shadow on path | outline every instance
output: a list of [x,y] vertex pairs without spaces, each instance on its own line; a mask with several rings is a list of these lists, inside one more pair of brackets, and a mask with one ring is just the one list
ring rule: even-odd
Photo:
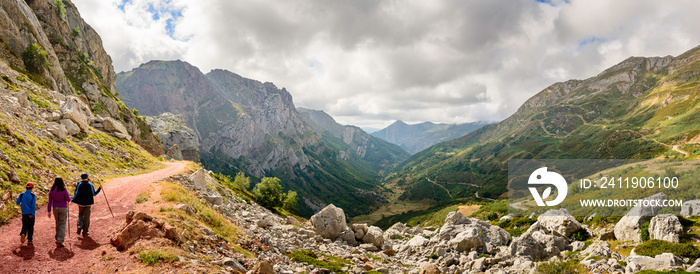
[[75,246],[77,247],[84,250],[93,250],[99,247],[101,245],[96,242],[90,237],[89,236],[87,237],[82,237],[82,241],[77,245]]
[[70,251],[68,247],[62,247],[60,248],[58,247],[48,252],[49,256],[53,259],[59,261],[63,261],[67,260],[71,258],[75,255],[74,253]]
[[31,260],[35,255],[35,249],[33,245],[28,245],[24,246],[24,245],[19,247],[19,249],[17,249],[13,250],[13,254],[19,257],[23,257],[23,260]]

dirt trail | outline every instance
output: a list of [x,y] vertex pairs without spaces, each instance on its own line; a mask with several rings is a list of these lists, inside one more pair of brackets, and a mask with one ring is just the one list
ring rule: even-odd
[[110,233],[124,223],[124,215],[133,208],[136,196],[152,183],[183,171],[188,163],[184,162],[172,162],[162,169],[147,174],[111,179],[104,184],[106,195],[116,218],[112,218],[102,193],[95,197],[95,204],[92,208],[90,236],[84,238],[76,234],[77,206],[73,204],[69,207],[70,230],[73,235],[66,235],[65,248],[56,248],[54,236],[55,232],[55,220],[47,216],[46,204],[37,209],[36,220],[33,246],[20,245],[19,236],[21,225],[21,218],[15,218],[6,225],[1,227],[0,234],[0,273],[26,272],[33,273],[78,273],[89,272],[89,266],[100,260],[99,246],[110,245],[108,237]]

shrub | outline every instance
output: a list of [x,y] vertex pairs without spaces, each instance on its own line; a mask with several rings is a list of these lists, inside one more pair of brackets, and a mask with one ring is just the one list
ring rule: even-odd
[[247,178],[243,172],[238,172],[235,177],[234,182],[234,184],[242,189],[248,189],[250,185],[250,180],[248,177]]
[[139,114],[139,113],[138,109],[134,108],[133,107],[132,114],[133,112],[134,116],[138,116]]
[[54,3],[54,8],[57,14],[61,17],[65,17],[66,13],[65,5],[62,0],[55,0]]
[[437,259],[439,258],[437,254],[433,253],[432,253],[428,256],[426,257],[429,259]]
[[487,215],[487,220],[492,221],[497,219],[498,218],[498,214],[494,212],[492,212]]
[[649,223],[645,223],[640,226],[641,232],[640,237],[641,241],[646,241],[650,240],[649,229]]
[[537,267],[537,272],[544,274],[569,274],[582,273],[586,273],[585,268],[578,264],[574,261],[556,261],[552,262],[548,262],[541,264]]
[[679,257],[684,257],[691,258],[692,261],[700,257],[700,250],[691,243],[673,243],[665,241],[657,240],[650,240],[640,245],[635,248],[635,252],[640,255],[648,256],[653,257],[660,254],[665,253],[671,253]]
[[72,29],[72,34],[75,38],[76,37],[80,36],[80,31],[78,27],[76,27]]
[[571,238],[578,241],[585,241],[590,238],[590,235],[586,229],[580,229],[572,234]]
[[147,265],[151,265],[156,264],[156,263],[161,261],[166,262],[170,262],[177,261],[179,258],[175,255],[169,252],[165,251],[164,252],[151,250],[152,251],[141,252],[139,255],[139,260],[143,263]]
[[22,54],[22,59],[26,68],[28,72],[35,74],[43,74],[44,70],[48,63],[47,58],[48,53],[38,44],[31,44],[27,46]]
[[272,177],[264,177],[255,187],[252,192],[253,196],[258,204],[272,210],[277,207],[281,207],[286,210],[293,213],[297,212],[297,193],[291,190],[286,193],[288,194],[283,194],[283,188],[280,184],[280,179]]
[[296,213],[297,211],[297,192],[293,191],[290,190],[285,196],[284,194],[283,205],[283,209],[288,211],[292,213]]

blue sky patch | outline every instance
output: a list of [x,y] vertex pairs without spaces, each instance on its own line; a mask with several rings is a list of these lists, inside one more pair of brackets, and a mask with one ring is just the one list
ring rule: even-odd
[[118,7],[123,13],[125,10],[125,6],[128,4],[132,4],[132,0],[122,0],[120,4],[119,3]]
[[[146,11],[150,13],[153,20],[158,21],[164,19],[166,23],[165,30],[168,36],[172,38],[177,40],[174,36],[174,31],[176,26],[177,20],[183,16],[182,11],[183,13],[183,8],[178,8],[173,4],[171,0],[167,0],[159,3],[157,2],[149,2],[146,6]],[[134,5],[132,0],[122,0],[117,7],[124,13],[127,5]]]
[[598,44],[603,43],[607,41],[607,39],[600,37],[593,36],[579,41],[578,45],[578,49],[579,49],[589,44],[598,43]]

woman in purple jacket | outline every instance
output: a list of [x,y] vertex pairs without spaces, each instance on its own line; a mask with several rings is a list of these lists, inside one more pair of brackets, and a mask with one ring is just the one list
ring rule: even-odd
[[56,225],[56,233],[55,238],[57,247],[64,247],[63,243],[66,230],[66,222],[68,214],[68,204],[71,200],[71,198],[62,178],[57,177],[49,193],[48,204],[48,215],[51,219],[51,212],[53,208]]

